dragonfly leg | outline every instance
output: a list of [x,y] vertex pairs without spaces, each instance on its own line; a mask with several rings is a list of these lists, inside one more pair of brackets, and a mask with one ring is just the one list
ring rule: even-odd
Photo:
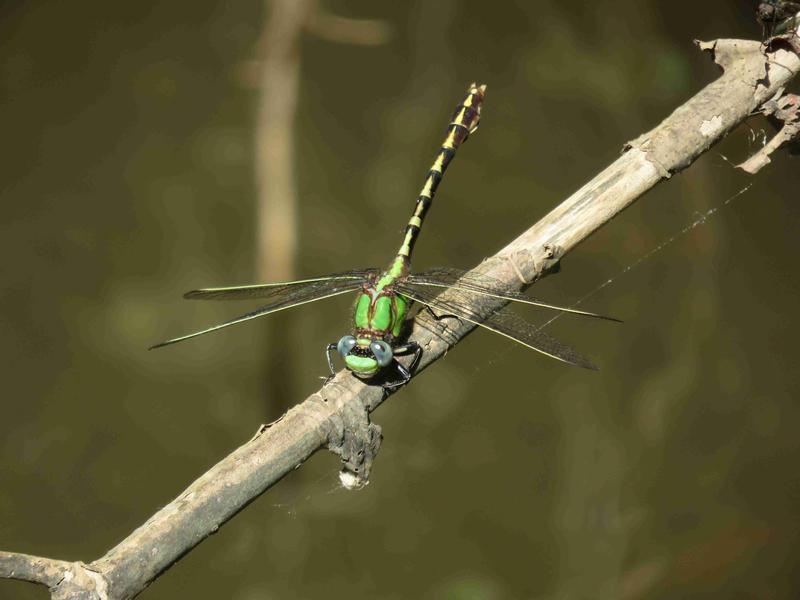
[[395,355],[401,354],[401,355],[413,353],[413,358],[408,368],[409,371],[414,371],[421,357],[422,349],[418,343],[414,342],[410,342],[403,345],[395,346],[392,353]]
[[337,349],[337,343],[329,343],[326,349],[326,357],[330,372],[330,376],[326,377],[324,383],[326,384],[335,376],[335,372],[333,364],[331,355],[332,351]]
[[417,342],[411,342],[406,344],[394,347],[394,355],[413,353],[413,357],[408,369],[399,362],[395,360],[394,364],[402,379],[401,381],[385,385],[385,387],[390,388],[398,387],[404,385],[409,382],[422,354],[422,348]]
[[401,381],[391,383],[383,386],[389,388],[393,388],[402,386],[406,384],[410,381],[411,377],[411,372],[399,362],[395,361],[395,367],[402,377]]
[[461,321],[457,315],[446,313],[436,314],[431,306],[426,306],[424,310],[430,314],[433,319],[437,322],[446,319],[455,319]]

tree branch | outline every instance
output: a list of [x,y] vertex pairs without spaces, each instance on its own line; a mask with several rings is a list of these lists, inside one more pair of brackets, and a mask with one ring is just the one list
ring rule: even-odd
[[[342,372],[275,423],[261,428],[254,438],[230,454],[101,558],[85,567],[102,578],[102,587],[95,579],[73,592],[56,583],[54,598],[130,598],[139,593],[155,578],[254,499],[324,446],[340,455],[350,482],[357,484],[366,481],[380,438],[379,428],[369,423],[369,415],[393,392],[377,385],[366,385],[346,372]],[[758,108],[800,71],[800,58],[792,52],[780,49],[765,56],[759,43],[750,41],[723,40],[699,45],[712,54],[725,73],[682,106],[656,128],[626,145],[622,156],[556,208],[474,271],[504,282],[509,289],[519,289],[545,275],[568,252],[662,180],[683,169]],[[424,348],[418,371],[438,360],[476,326],[454,319],[437,320],[424,310],[415,320],[410,337]],[[504,302],[490,299],[479,307],[480,311],[500,308]],[[52,565],[77,564],[48,561]],[[53,580],[31,579],[47,584]],[[7,567],[0,575],[9,576]]]
[[71,571],[72,563],[25,554],[0,551],[0,577],[5,578],[26,581],[52,587],[61,582],[67,572]]
[[760,112],[769,118],[778,131],[773,138],[748,159],[736,167],[754,175],[771,162],[770,156],[780,149],[800,140],[800,96],[793,94],[784,94],[782,89],[775,98],[770,100],[763,105]]

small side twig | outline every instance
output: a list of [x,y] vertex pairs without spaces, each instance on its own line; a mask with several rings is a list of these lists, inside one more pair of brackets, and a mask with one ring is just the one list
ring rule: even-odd
[[318,4],[316,9],[310,13],[306,26],[308,31],[317,37],[332,42],[352,45],[373,46],[385,44],[391,39],[393,32],[391,27],[383,21],[371,19],[352,19],[333,14]]
[[25,581],[40,584],[52,588],[61,582],[67,573],[70,573],[73,565],[69,562],[19,553],[0,551],[0,577]]
[[771,140],[748,159],[736,167],[750,174],[756,174],[765,166],[771,162],[770,156],[778,150],[800,140],[800,96],[793,94],[779,94],[778,96],[768,101],[761,107],[760,112],[769,118],[778,131]]

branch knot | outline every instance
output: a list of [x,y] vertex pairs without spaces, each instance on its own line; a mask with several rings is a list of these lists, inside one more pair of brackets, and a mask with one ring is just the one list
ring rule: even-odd
[[382,440],[382,434],[380,426],[371,422],[366,407],[349,404],[345,404],[342,409],[332,416],[328,436],[327,446],[329,450],[340,457],[342,462],[342,470],[340,474],[340,479],[343,485],[349,489],[359,489],[367,485],[370,472]]

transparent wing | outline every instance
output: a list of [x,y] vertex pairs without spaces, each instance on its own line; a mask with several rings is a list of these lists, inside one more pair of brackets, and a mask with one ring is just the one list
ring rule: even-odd
[[426,293],[410,285],[402,284],[396,286],[399,293],[440,313],[454,316],[506,337],[550,357],[571,365],[593,370],[599,370],[590,360],[573,349],[538,329],[535,325],[531,324],[510,311],[505,309],[495,312],[474,307],[464,301],[456,299],[443,300],[431,293]]
[[214,300],[235,300],[261,298],[283,299],[290,300],[294,295],[303,296],[309,288],[316,289],[329,285],[333,287],[350,282],[356,282],[360,284],[378,273],[378,269],[365,269],[348,271],[315,278],[286,282],[282,282],[241,286],[210,288],[194,290],[184,294],[184,298],[189,299]]
[[563,312],[618,322],[622,322],[619,319],[577,309],[558,306],[535,299],[518,292],[504,290],[502,283],[489,277],[475,275],[461,269],[447,268],[438,268],[412,274],[407,278],[407,284],[412,287],[445,288],[522,303]]
[[[176,343],[233,325],[286,309],[331,297],[355,291],[363,286],[364,278],[355,279],[329,279],[318,281],[306,282],[292,287],[292,294],[281,293],[269,303],[256,310],[221,324],[183,336],[171,339],[153,346],[149,349],[158,348]],[[192,297],[218,299],[213,296],[194,296]],[[237,290],[242,288],[226,288],[230,290]]]

